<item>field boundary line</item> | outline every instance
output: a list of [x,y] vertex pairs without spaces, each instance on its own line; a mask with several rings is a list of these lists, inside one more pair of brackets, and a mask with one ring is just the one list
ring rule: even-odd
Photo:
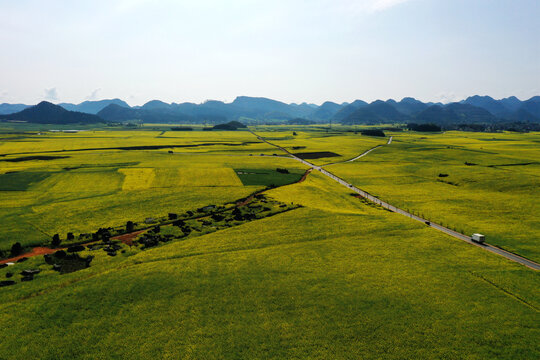
[[497,289],[501,291],[510,297],[515,299],[534,310],[538,312],[540,311],[540,309],[529,303],[525,300],[519,296],[509,291],[489,280],[480,275],[473,272],[469,272],[471,275],[491,285]]

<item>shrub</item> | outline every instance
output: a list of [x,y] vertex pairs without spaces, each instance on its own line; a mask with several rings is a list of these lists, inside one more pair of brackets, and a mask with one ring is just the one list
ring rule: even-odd
[[185,222],[182,220],[175,220],[172,224],[172,225],[177,226],[179,226],[180,227],[185,225]]
[[60,251],[56,251],[54,254],[55,257],[61,259],[65,257],[66,256],[66,252],[62,250],[58,250]]
[[439,132],[441,131],[441,127],[434,124],[421,124],[411,123],[407,125],[407,126],[409,130],[420,132]]
[[220,221],[224,219],[224,216],[217,214],[215,214],[210,217],[215,221]]
[[10,252],[11,256],[17,256],[22,254],[23,250],[22,245],[18,242],[17,242],[12,245],[11,250]]
[[81,245],[74,245],[76,246],[72,246],[68,247],[67,252],[73,253],[74,252],[79,252],[85,250],[85,247]]
[[55,234],[52,239],[52,245],[53,247],[57,247],[61,244],[61,240],[59,236],[59,234]]
[[361,133],[363,135],[370,136],[385,137],[385,133],[382,130],[378,129],[368,129],[366,130],[362,130]]

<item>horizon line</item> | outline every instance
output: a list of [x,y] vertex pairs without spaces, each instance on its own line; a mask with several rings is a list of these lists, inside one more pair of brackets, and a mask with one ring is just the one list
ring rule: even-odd
[[199,103],[190,101],[178,102],[172,101],[170,103],[156,98],[145,102],[139,105],[132,105],[127,101],[119,97],[104,98],[98,99],[88,99],[78,103],[73,102],[61,101],[46,99],[41,100],[36,103],[31,105],[20,102],[4,102],[0,104],[9,104],[14,105],[18,104],[31,106],[36,105],[44,101],[57,105],[66,104],[79,105],[86,102],[95,102],[115,100],[119,100],[125,102],[130,107],[141,107],[150,102],[155,101],[159,101],[169,105],[189,103],[199,105],[212,101],[217,101],[226,104],[232,104],[237,98],[242,97],[264,99],[280,102],[289,105],[314,105],[318,107],[322,106],[325,102],[331,102],[340,105],[347,104],[351,104],[352,102],[360,100],[370,104],[377,101],[381,101],[386,102],[391,100],[394,101],[399,102],[409,98],[419,101],[423,103],[441,104],[445,105],[453,103],[458,103],[475,96],[484,97],[489,97],[496,101],[498,101],[510,98],[515,98],[522,102],[529,100],[540,95],[534,95],[527,99],[523,100],[514,95],[508,96],[503,98],[497,99],[489,95],[482,95],[474,94],[466,97],[460,100],[450,101],[423,101],[411,96],[406,96],[398,100],[391,98],[385,100],[381,99],[376,99],[370,102],[359,98],[351,101],[338,102],[330,100],[326,100],[319,104],[305,101],[303,102],[286,102],[268,97],[260,96],[256,96],[240,95],[235,97],[235,100],[228,102],[224,100],[212,99],[207,99]]

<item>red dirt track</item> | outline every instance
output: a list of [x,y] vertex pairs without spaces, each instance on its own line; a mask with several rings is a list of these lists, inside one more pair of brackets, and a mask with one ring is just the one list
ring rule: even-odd
[[307,170],[302,177],[297,183],[300,183],[306,180],[307,176],[310,174],[313,169],[314,168],[311,168]]
[[[25,257],[27,258],[41,255],[52,254],[59,250],[64,250],[68,248],[66,247],[53,249],[45,247],[34,247],[30,252],[14,257],[6,259],[0,260],[0,264],[15,262],[20,259]],[[133,241],[142,233],[149,229],[145,229],[130,233],[117,236],[111,238],[111,240],[119,240],[123,243],[129,246],[133,246]],[[264,190],[260,192],[252,195],[242,201],[238,202],[235,206],[244,206],[251,202],[255,196],[266,191]],[[307,176],[310,174],[313,169],[310,167],[296,183],[300,183],[306,180]],[[97,242],[93,241],[82,245],[84,246]]]
[[111,240],[119,240],[123,243],[127,245],[132,246],[133,244],[133,240],[135,240],[139,234],[140,234],[148,230],[149,229],[147,229],[143,230],[137,231],[130,233],[114,237],[111,238]]
[[0,264],[3,264],[11,262],[15,262],[20,259],[26,257],[30,257],[48,254],[51,254],[61,249],[54,249],[43,247],[36,247],[31,250],[33,251],[8,259],[0,260]]
[[[52,254],[59,250],[64,250],[68,247],[57,248],[53,249],[45,247],[34,247],[30,252],[14,257],[6,259],[0,260],[0,264],[15,262],[20,259],[25,257],[27,258],[41,255]],[[119,240],[126,245],[133,246],[133,240],[140,234],[148,230],[146,229],[110,238],[113,240]],[[84,246],[89,245],[97,241],[93,241],[82,245]]]

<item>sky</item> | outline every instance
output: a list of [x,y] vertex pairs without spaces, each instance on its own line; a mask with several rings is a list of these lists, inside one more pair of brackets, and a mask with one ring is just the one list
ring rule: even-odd
[[425,101],[457,101],[476,94],[501,98],[514,95],[523,100],[540,94],[540,1],[536,0],[198,0],[80,0],[76,1],[40,0],[0,0],[0,102],[34,104],[42,100],[78,103],[87,100],[120,98],[134,106],[155,99],[170,102],[202,102],[209,99],[231,102],[239,95],[267,97],[286,102],[319,104],[327,100],[337,102],[412,97]]

